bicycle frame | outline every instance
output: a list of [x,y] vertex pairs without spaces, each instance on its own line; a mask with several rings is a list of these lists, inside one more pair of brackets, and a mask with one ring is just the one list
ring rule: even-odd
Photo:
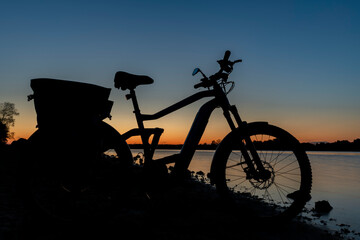
[[[129,95],[127,95],[127,99],[132,99],[134,111],[139,128],[132,129],[122,135],[126,139],[135,136],[140,136],[143,144],[145,160],[145,164],[147,164],[152,160],[154,152],[158,144],[159,139],[164,129],[156,128],[144,128],[144,121],[156,120],[195,102],[203,98],[216,96],[214,90],[201,91],[186,98],[154,114],[142,114],[139,108],[134,90],[131,90]],[[199,109],[191,128],[180,152],[180,153],[165,157],[165,158],[155,160],[165,163],[175,163],[177,169],[180,158],[184,163],[182,168],[187,168],[196,150],[198,144],[206,127],[209,118],[214,109],[219,106],[215,98],[204,104],[204,105]],[[154,135],[151,144],[149,141],[151,135]]]
[[[238,128],[242,128],[245,134],[247,123],[242,121],[235,106],[230,104],[226,95],[219,86],[213,87],[215,89],[198,92],[154,114],[142,114],[140,111],[135,92],[134,90],[130,90],[130,94],[126,95],[127,99],[131,99],[133,103],[135,116],[139,127],[131,130],[123,134],[125,140],[134,136],[140,136],[141,138],[144,151],[145,161],[145,166],[149,164],[153,161],[153,156],[163,130],[159,128],[144,128],[144,121],[156,120],[195,102],[203,98],[210,97],[214,97],[212,99],[201,106],[195,118],[189,131],[180,153],[175,154],[156,160],[166,164],[171,163],[175,163],[174,169],[174,173],[180,175],[184,173],[188,168],[207,125],[209,119],[215,108],[220,107],[223,109],[223,113],[232,131]],[[249,137],[247,137],[244,133],[247,149],[243,143],[240,143],[240,148],[249,166],[250,171],[256,171],[248,153],[249,149],[252,156],[252,158],[260,170],[264,168],[263,167],[255,149]],[[154,135],[150,144],[149,141],[151,135]]]

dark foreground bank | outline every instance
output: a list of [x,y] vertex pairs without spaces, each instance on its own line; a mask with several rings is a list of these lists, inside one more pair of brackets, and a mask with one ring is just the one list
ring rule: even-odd
[[252,222],[247,219],[246,214],[242,214],[242,209],[246,209],[246,201],[236,209],[225,205],[217,196],[213,188],[206,184],[194,180],[173,184],[164,191],[154,191],[151,195],[134,204],[129,208],[125,208],[116,218],[99,221],[66,222],[52,218],[26,206],[17,185],[19,163],[16,158],[16,149],[1,150],[0,167],[0,240],[15,239],[165,239],[202,239],[206,240],[215,239],[316,239],[324,240],[331,239],[344,239],[324,228],[315,227],[299,218],[284,224],[278,225],[263,224],[258,222]]

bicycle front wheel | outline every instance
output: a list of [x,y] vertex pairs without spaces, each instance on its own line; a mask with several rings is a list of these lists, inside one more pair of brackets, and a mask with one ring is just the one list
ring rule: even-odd
[[[240,149],[241,142],[246,146],[243,133],[240,128],[232,132],[226,136],[219,146],[214,156],[211,169],[212,175],[212,180],[221,196],[231,197],[235,201],[245,204],[249,215],[255,217],[285,219],[291,218],[295,216],[299,213],[310,198],[310,194],[312,182],[312,174],[309,160],[306,153],[301,146],[298,140],[283,129],[264,123],[259,122],[247,124],[247,133],[256,149],[264,168],[271,174],[266,178],[257,177],[249,172],[249,168]],[[256,168],[254,161],[253,166]]]

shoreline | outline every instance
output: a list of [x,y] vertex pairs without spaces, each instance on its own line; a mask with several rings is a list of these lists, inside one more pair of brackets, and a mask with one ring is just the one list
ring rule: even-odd
[[44,215],[27,208],[22,196],[16,187],[19,164],[14,157],[16,152],[10,151],[5,154],[1,154],[0,171],[0,196],[2,200],[0,204],[0,239],[74,239],[74,235],[78,238],[103,239],[128,239],[141,239],[145,237],[155,239],[202,239],[206,240],[221,239],[285,239],[300,239],[336,240],[345,239],[343,234],[336,234],[325,227],[313,226],[311,222],[297,217],[283,226],[270,227],[262,226],[258,228],[257,224],[247,220],[242,210],[246,210],[246,204],[237,210],[224,206],[215,192],[214,188],[200,179],[186,182],[185,184],[177,184],[163,191],[155,192],[150,197],[151,201],[141,201],[133,203],[131,208],[124,208],[122,214],[108,222],[90,222],[72,223],[60,221]]

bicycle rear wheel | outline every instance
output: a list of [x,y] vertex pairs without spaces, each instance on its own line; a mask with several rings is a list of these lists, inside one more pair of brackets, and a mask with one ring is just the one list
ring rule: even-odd
[[132,183],[133,174],[131,165],[133,161],[129,147],[118,132],[106,123],[102,123],[91,130],[91,135],[83,135],[84,131],[65,133],[60,136],[53,133],[38,131],[29,139],[32,147],[31,156],[33,163],[30,180],[29,193],[35,206],[40,210],[53,217],[66,221],[89,220],[102,220],[116,216],[123,209],[129,204],[133,188]]
[[219,146],[214,156],[211,171],[212,180],[215,184],[220,195],[233,200],[238,203],[242,203],[247,206],[245,207],[243,213],[247,212],[249,217],[260,217],[263,219],[288,219],[294,217],[299,213],[310,198],[310,194],[312,182],[312,174],[309,160],[306,153],[303,149],[298,141],[294,137],[284,130],[266,123],[249,123],[247,130],[249,135],[257,151],[264,168],[272,174],[265,180],[249,174],[248,167],[240,150],[240,141],[246,145],[243,134],[239,128],[226,136]]

